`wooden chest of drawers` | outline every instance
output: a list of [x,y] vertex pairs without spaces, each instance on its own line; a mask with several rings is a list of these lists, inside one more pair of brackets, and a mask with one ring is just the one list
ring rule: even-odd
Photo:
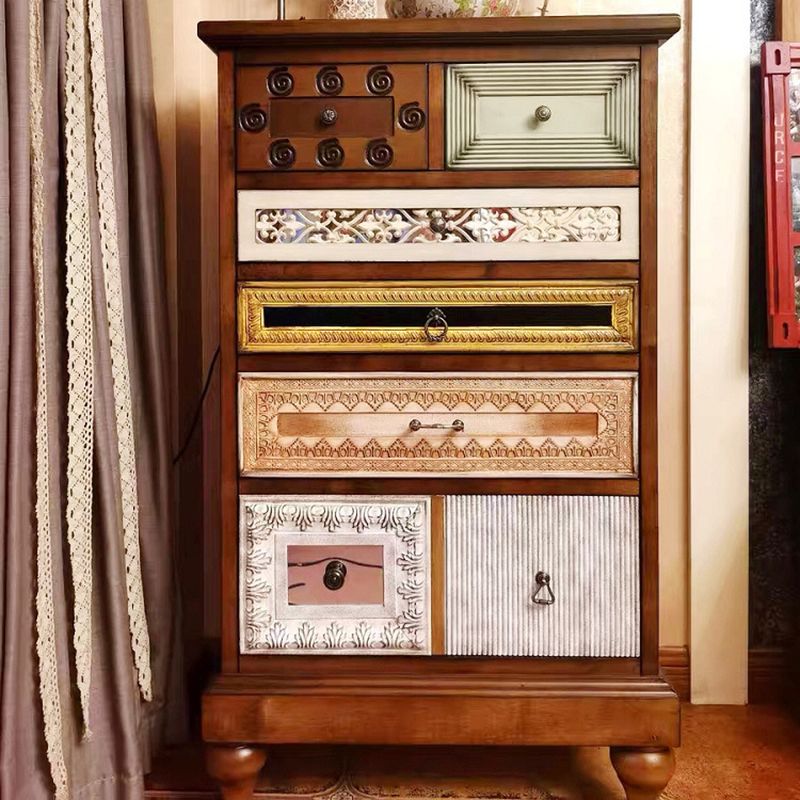
[[656,97],[658,45],[679,28],[675,16],[201,24],[201,36],[219,53],[220,199],[222,673],[205,692],[203,718],[209,765],[227,800],[249,797],[267,745],[296,743],[560,745],[606,743],[630,799],[655,800],[669,778],[679,737],[679,703],[658,672],[657,422],[656,415]]

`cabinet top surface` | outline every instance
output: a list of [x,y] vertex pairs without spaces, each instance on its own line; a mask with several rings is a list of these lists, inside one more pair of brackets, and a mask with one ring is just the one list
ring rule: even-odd
[[418,45],[574,44],[589,43],[630,44],[661,43],[680,30],[680,16],[672,14],[656,15],[626,15],[435,19],[305,20],[259,20],[201,21],[198,25],[198,36],[215,51],[242,48],[349,46],[379,47],[391,44]]

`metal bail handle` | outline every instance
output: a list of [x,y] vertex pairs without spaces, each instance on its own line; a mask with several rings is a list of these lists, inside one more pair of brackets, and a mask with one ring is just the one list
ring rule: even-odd
[[423,424],[420,420],[415,418],[410,421],[409,425],[409,429],[414,432],[424,429],[438,429],[451,430],[456,432],[460,432],[464,431],[465,425],[463,420],[457,419],[450,424],[438,423]]
[[434,308],[428,314],[424,326],[424,333],[429,342],[441,342],[446,338],[449,327],[444,312],[438,308]]
[[[551,578],[549,574],[540,570],[535,576],[536,588],[531,597],[531,601],[536,604],[548,606],[555,604],[556,598],[551,587]],[[545,593],[545,597],[540,597],[541,593]]]

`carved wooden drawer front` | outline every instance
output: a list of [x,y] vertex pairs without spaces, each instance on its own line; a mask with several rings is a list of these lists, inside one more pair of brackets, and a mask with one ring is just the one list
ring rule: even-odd
[[447,167],[459,169],[545,168],[620,168],[637,166],[639,154],[639,65],[633,61],[587,61],[583,62],[454,64],[447,68],[446,135]]
[[430,501],[424,497],[302,496],[244,496],[240,498],[240,647],[242,654],[319,652],[330,654],[425,654],[430,652],[430,568],[429,563]]
[[238,257],[242,261],[425,261],[508,260],[600,260],[639,259],[639,200],[637,188],[557,188],[549,189],[440,189],[238,191]]
[[237,130],[237,165],[239,170],[367,170],[427,168],[427,66],[419,64],[322,64],[318,65],[276,65],[239,67],[236,78]]
[[452,496],[446,498],[446,652],[450,655],[635,657],[639,655],[639,545],[638,498],[602,496]]
[[636,349],[636,283],[628,281],[499,282],[386,283],[244,283],[239,285],[239,347],[242,352],[293,350],[372,351],[378,350],[479,351],[631,351]]
[[240,456],[243,475],[413,475],[428,474],[476,476],[630,476],[636,475],[636,375],[632,373],[526,374],[389,374],[361,373],[349,374],[241,374],[240,378]]

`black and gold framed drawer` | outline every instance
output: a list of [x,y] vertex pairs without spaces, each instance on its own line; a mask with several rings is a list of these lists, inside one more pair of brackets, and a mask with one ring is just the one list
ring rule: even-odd
[[603,281],[445,282],[314,283],[242,282],[238,288],[239,348],[241,352],[306,351],[434,351],[629,352],[637,350],[637,285],[635,281]]
[[236,73],[236,122],[237,168],[243,171],[278,170],[351,170],[426,169],[428,165],[427,139],[428,135],[427,64],[324,64],[241,66]]

